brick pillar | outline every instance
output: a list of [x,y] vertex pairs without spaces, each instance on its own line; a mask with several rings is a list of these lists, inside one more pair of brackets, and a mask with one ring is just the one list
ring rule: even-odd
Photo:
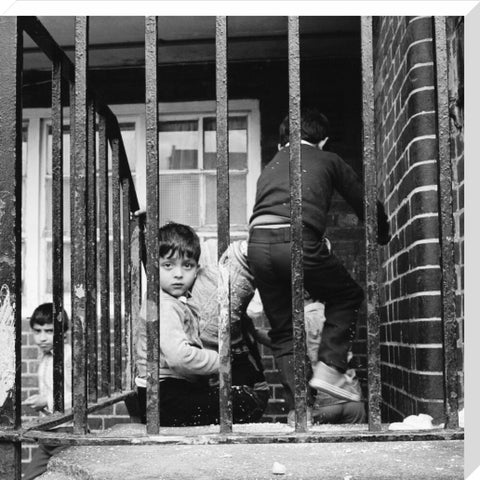
[[374,59],[376,138],[377,156],[381,195],[385,202],[390,220],[393,238],[381,260],[382,284],[380,288],[381,314],[381,352],[382,392],[384,404],[384,421],[394,421],[411,414],[428,413],[437,420],[443,420],[444,397],[443,388],[443,366],[438,199],[438,187],[435,73],[432,17],[376,17],[374,27]]

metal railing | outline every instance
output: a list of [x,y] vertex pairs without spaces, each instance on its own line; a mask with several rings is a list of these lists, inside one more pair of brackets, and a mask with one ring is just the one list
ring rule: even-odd
[[[2,441],[12,442],[19,462],[19,446],[23,437],[56,444],[80,444],[131,443],[130,438],[103,438],[87,433],[88,413],[125,399],[133,393],[132,320],[138,316],[141,292],[141,259],[146,266],[147,326],[148,351],[147,356],[147,437],[136,443],[183,443],[178,439],[150,437],[160,433],[159,382],[159,300],[158,233],[159,221],[158,95],[157,89],[158,47],[157,17],[147,17],[145,25],[145,67],[147,215],[148,227],[145,236],[146,257],[142,248],[143,221],[131,216],[139,207],[118,122],[109,107],[102,102],[88,78],[88,18],[80,17],[75,20],[75,60],[74,65],[35,17],[4,17],[0,19],[2,79],[0,86],[0,102],[3,106],[0,136],[3,157],[0,187],[6,207],[0,238],[0,249],[10,262],[0,266],[3,281],[15,296],[15,330],[17,339],[21,338],[21,190],[22,174],[21,147],[22,117],[21,106],[22,36],[25,31],[52,61],[52,198],[63,198],[63,85],[69,84],[71,139],[72,320],[73,368],[73,412],[64,414],[63,381],[63,333],[61,320],[54,322],[54,356],[55,414],[21,428],[20,411],[20,341],[16,342],[16,383],[9,416],[13,421],[0,431]],[[362,44],[364,171],[366,204],[368,383],[369,430],[341,435],[344,440],[452,438],[461,438],[461,433],[446,430],[432,434],[381,431],[380,403],[381,399],[376,234],[376,178],[373,76],[372,19],[366,16],[361,22]],[[288,25],[289,100],[291,147],[292,280],[296,419],[295,432],[284,436],[283,441],[338,441],[338,435],[307,432],[306,378],[303,361],[305,354],[303,306],[302,222],[300,147],[300,41],[298,17],[289,17]],[[217,187],[218,253],[219,258],[230,244],[229,197],[227,54],[227,18],[216,18]],[[228,296],[220,302],[219,350],[220,354],[220,435],[212,435],[209,442],[279,442],[278,436],[258,435],[244,437],[232,434],[230,339]],[[63,308],[63,204],[53,201],[53,293],[54,317],[60,319]],[[447,381],[449,427],[458,427],[454,402],[456,388],[452,381]],[[45,430],[73,419],[74,435],[60,435]],[[455,352],[446,347],[446,374],[453,379],[451,358]],[[112,205],[113,251],[109,252],[109,201]],[[113,363],[111,359],[111,327],[110,296],[113,292]],[[112,192],[108,185],[108,143],[111,148]],[[452,331],[445,330],[445,344],[452,344]],[[98,116],[98,159],[94,152]],[[113,273],[109,269],[110,253],[113,257]],[[447,277],[444,292],[451,291]]]

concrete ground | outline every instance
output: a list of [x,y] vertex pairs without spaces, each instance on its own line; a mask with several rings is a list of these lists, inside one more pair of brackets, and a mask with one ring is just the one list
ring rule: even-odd
[[[116,480],[121,479],[144,480],[209,480],[213,479],[246,480],[281,480],[338,479],[342,480],[401,479],[463,479],[463,440],[438,440],[428,441],[409,441],[314,443],[227,444],[215,445],[138,445],[116,446],[85,446],[71,447],[52,459],[47,473],[42,476],[40,480]],[[284,467],[285,473],[275,475],[272,471],[275,462]]]

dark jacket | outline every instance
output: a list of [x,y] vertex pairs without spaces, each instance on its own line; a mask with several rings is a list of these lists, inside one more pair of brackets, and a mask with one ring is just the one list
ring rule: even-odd
[[[321,238],[324,234],[326,227],[327,215],[330,207],[334,189],[338,191],[352,208],[360,220],[364,220],[364,208],[363,204],[364,190],[360,181],[354,170],[335,153],[323,151],[309,145],[301,144],[302,166],[302,188],[303,222],[306,227],[314,231]],[[250,222],[260,215],[274,215],[290,218],[289,148],[287,147],[279,151],[263,170],[258,180],[255,204]],[[378,213],[378,221],[379,243],[387,243],[389,227],[387,218],[382,204],[377,201]]]

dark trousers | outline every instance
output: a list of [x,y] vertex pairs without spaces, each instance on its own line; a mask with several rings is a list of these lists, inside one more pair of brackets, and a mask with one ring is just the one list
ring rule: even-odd
[[366,423],[366,414],[363,402],[352,402],[347,402],[329,405],[320,407],[313,412],[313,418],[315,423],[324,424],[351,424]]
[[[348,272],[334,254],[330,253],[324,240],[317,237],[314,232],[304,229],[303,234],[304,286],[312,298],[325,303],[325,321],[318,356],[319,360],[342,371],[347,370],[347,354],[354,336],[358,310],[364,298],[363,290],[351,277]],[[272,341],[272,350],[277,361],[284,357],[290,358],[293,354],[293,340],[292,315],[290,227],[275,229],[254,228],[250,235],[248,249],[248,260],[258,288],[265,312],[271,326],[270,337]],[[282,378],[287,387],[293,392],[292,383],[293,371],[281,371]],[[291,361],[284,359],[282,365],[292,365]]]
[[[164,426],[190,426],[218,424],[220,420],[219,401],[219,386],[211,386],[206,383],[194,383],[178,379],[165,379],[160,384],[160,424]],[[262,416],[268,401],[268,391],[255,391],[250,387],[243,385],[232,385],[232,404],[233,422],[241,423],[257,422]],[[146,403],[146,389],[139,387],[137,391],[139,403],[144,411]],[[142,414],[143,422],[147,419]]]
[[[48,463],[52,456],[69,447],[66,446],[55,446],[44,444],[39,444],[37,448],[33,452],[31,462],[26,467],[23,473],[23,480],[32,480],[40,476],[46,472]],[[60,427],[55,430],[59,432],[72,433],[72,427]]]

